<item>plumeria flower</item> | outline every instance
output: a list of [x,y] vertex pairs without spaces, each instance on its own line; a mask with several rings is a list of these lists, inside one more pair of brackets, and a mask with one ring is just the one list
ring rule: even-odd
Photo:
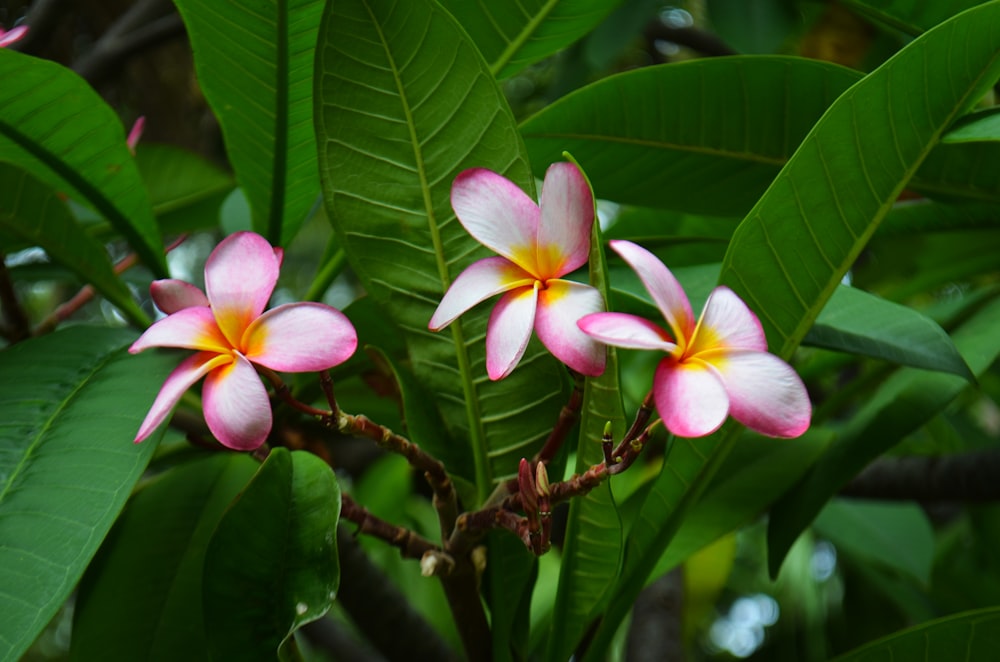
[[23,25],[17,26],[6,32],[1,26],[0,29],[0,48],[6,47],[22,39],[28,33],[28,26]]
[[203,409],[209,430],[223,445],[238,450],[252,450],[263,444],[272,426],[272,413],[267,392],[254,365],[281,372],[321,371],[340,364],[355,352],[358,337],[350,321],[339,311],[323,304],[306,302],[282,305],[263,312],[276,284],[283,255],[281,248],[273,248],[264,238],[251,232],[240,232],[227,237],[213,251],[205,265],[206,293],[183,281],[172,279],[155,281],[150,288],[154,302],[168,316],[152,325],[128,350],[133,354],[155,346],[198,350],[170,374],[136,435],[137,444],[165,420],[184,392],[204,376]]
[[429,329],[439,331],[472,307],[490,297],[504,292],[489,318],[486,339],[486,366],[490,379],[497,380],[508,376],[524,355],[533,327],[542,343],[557,358],[576,372],[595,377],[604,371],[606,349],[578,329],[575,322],[586,314],[604,310],[602,297],[595,288],[560,278],[587,263],[595,208],[591,191],[581,171],[573,163],[556,163],[547,170],[538,206],[510,180],[486,169],[470,169],[459,174],[452,186],[451,203],[461,224],[477,240],[500,255],[473,262],[453,282],[429,322]]
[[628,241],[613,241],[609,244],[636,272],[666,320],[669,331],[643,318],[623,313],[600,313],[588,315],[579,321],[580,329],[604,343],[625,348],[659,350],[668,354],[657,365],[653,388],[656,408],[666,427],[674,434],[684,437],[700,437],[716,431],[729,415],[748,427],[764,434],[777,437],[798,437],[810,426],[811,407],[805,387],[795,371],[781,359],[767,352],[766,339],[758,319],[735,293],[725,286],[716,287],[709,297],[699,320],[695,322],[689,301],[679,283],[663,263],[647,250]]

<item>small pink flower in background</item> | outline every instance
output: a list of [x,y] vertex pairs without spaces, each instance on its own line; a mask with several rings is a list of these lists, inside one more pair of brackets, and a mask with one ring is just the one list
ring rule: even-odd
[[668,355],[658,364],[653,385],[656,408],[666,427],[674,434],[684,437],[705,436],[717,430],[729,415],[748,427],[764,434],[777,437],[797,437],[808,429],[811,417],[811,406],[805,387],[796,372],[780,358],[768,353],[766,339],[758,319],[733,291],[723,285],[714,289],[707,301],[700,319],[696,323],[688,300],[681,286],[663,263],[647,250],[628,241],[611,241],[611,246],[636,272],[666,320],[670,332],[641,317],[620,313],[600,313],[588,315],[579,321],[580,329],[606,344],[627,348],[661,350]]
[[141,138],[145,124],[145,116],[140,116],[135,121],[126,138],[127,145],[131,153],[134,155],[136,147]]
[[358,337],[350,321],[339,311],[323,304],[303,302],[283,305],[263,312],[276,284],[283,253],[259,235],[242,231],[226,238],[213,251],[205,265],[206,293],[183,281],[171,279],[155,281],[150,288],[155,304],[169,316],[153,324],[128,350],[134,354],[154,346],[194,349],[198,352],[183,361],[167,379],[140,428],[134,441],[140,442],[165,420],[186,390],[204,376],[203,407],[208,428],[223,445],[238,450],[252,450],[264,443],[273,423],[268,393],[255,369],[254,364],[280,372],[321,371],[340,364],[355,352]]
[[1,26],[0,29],[0,48],[6,47],[16,42],[24,37],[28,31],[28,26],[21,25],[23,26],[17,26],[6,32]]
[[547,170],[538,206],[510,180],[486,169],[471,169],[460,173],[453,184],[450,201],[462,226],[477,240],[500,255],[473,262],[453,282],[429,322],[429,328],[437,332],[477,304],[494,295],[505,293],[493,310],[488,323],[486,339],[486,362],[489,379],[497,380],[508,376],[523,356],[533,329],[543,344],[557,358],[576,372],[593,377],[604,372],[606,349],[578,329],[576,321],[586,314],[604,310],[603,298],[595,288],[560,278],[587,263],[594,215],[593,197],[584,176],[573,163],[556,163]]

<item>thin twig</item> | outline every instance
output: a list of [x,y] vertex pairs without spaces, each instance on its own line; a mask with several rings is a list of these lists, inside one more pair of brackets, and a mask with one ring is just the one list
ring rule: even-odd
[[440,552],[441,548],[410,530],[390,523],[375,516],[347,495],[342,495],[341,516],[357,525],[359,532],[378,538],[390,545],[397,548],[405,558],[421,560],[427,552]]

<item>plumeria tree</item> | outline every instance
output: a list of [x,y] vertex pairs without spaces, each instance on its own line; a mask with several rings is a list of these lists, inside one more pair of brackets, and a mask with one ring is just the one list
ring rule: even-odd
[[[173,659],[641,660],[751,656],[774,660],[867,659],[993,659],[1000,616],[1000,557],[996,556],[998,437],[1000,130],[995,102],[1000,69],[1000,0],[947,3],[687,0],[668,7],[642,0],[577,0],[477,3],[458,0],[301,0],[270,3],[136,0],[119,18],[83,1],[81,15],[58,14],[58,3],[32,2],[25,17],[0,15],[0,379],[0,659]],[[127,77],[178,71],[144,88]]]

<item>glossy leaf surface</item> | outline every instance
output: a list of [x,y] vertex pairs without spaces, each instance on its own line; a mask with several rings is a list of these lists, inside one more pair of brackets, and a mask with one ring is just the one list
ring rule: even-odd
[[131,442],[146,410],[176,359],[166,354],[150,353],[133,358],[125,349],[137,337],[130,331],[77,326],[37,339],[27,341],[0,351],[0,510],[0,630],[0,658],[18,659],[70,594],[118,514],[156,447],[155,439],[136,446]]
[[455,218],[449,199],[452,180],[468,167],[488,167],[512,179],[533,196],[533,184],[509,109],[486,65],[454,19],[434,3],[423,0],[405,2],[338,0],[328,5],[318,45],[317,128],[320,166],[328,213],[354,269],[373,298],[399,328],[411,352],[415,377],[434,398],[452,438],[468,453],[480,499],[485,499],[495,480],[513,476],[520,457],[530,457],[544,440],[565,399],[565,370],[534,341],[516,370],[503,381],[489,382],[484,363],[484,337],[489,304],[477,307],[437,334],[427,330],[428,321],[451,281],[472,261],[491,254],[468,235]]
[[975,662],[991,660],[1000,648],[1000,608],[992,607],[986,609],[971,611],[940,618],[883,638],[836,658],[836,662],[880,662],[886,660],[936,660],[953,658],[958,650],[962,652],[962,659]]
[[331,468],[314,454],[273,449],[264,464],[221,519],[206,552],[203,579],[205,627],[211,650],[218,659],[233,657],[243,660],[272,660],[298,627],[321,617],[329,610],[339,585],[340,575],[336,544],[336,530],[340,509],[340,491]]
[[132,157],[126,146],[124,131],[115,113],[83,79],[61,65],[0,48],[0,78],[5,82],[0,91],[0,160],[16,162],[52,188],[73,195],[105,217],[120,234],[124,236],[158,277],[167,277],[163,247],[146,192]]
[[208,4],[195,0],[179,0],[177,4],[191,39],[200,84],[222,127],[230,163],[251,204],[254,230],[268,238],[275,245],[286,245],[297,233],[319,193],[312,122],[312,95],[314,51],[323,2],[316,0],[279,0],[273,3],[250,0]]

